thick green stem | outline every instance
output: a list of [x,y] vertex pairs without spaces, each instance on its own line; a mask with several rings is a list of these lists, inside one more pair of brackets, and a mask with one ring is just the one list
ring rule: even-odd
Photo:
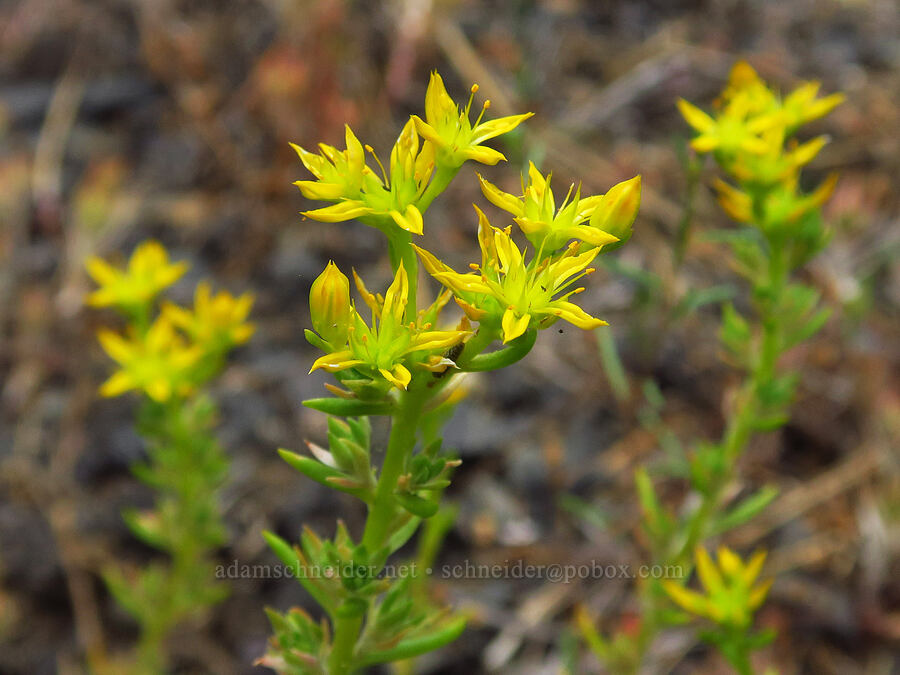
[[524,358],[532,349],[536,341],[537,331],[531,330],[512,341],[505,348],[485,354],[481,353],[498,337],[497,329],[487,326],[481,326],[475,336],[469,340],[463,351],[457,359],[457,365],[462,371],[473,372],[481,372],[495,370],[506,367]]
[[417,425],[428,396],[422,392],[413,390],[403,394],[391,428],[390,437],[379,477],[373,502],[369,510],[362,542],[370,553],[380,551],[384,546],[390,533],[390,526],[395,516],[396,502],[394,495],[398,479],[415,444]]
[[425,191],[416,203],[416,206],[423,215],[435,198],[442,193],[457,174],[461,167],[450,167],[446,165],[439,164],[431,181]]
[[329,656],[328,665],[330,675],[348,675],[353,672],[354,651],[359,633],[362,626],[363,616],[339,617],[334,621],[334,637],[331,652]]

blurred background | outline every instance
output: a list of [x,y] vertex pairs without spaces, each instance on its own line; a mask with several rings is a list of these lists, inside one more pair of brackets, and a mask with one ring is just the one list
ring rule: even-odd
[[[303,220],[298,212],[311,207],[291,183],[308,175],[288,144],[342,143],[344,121],[385,157],[408,114],[421,111],[429,70],[438,69],[457,100],[477,81],[496,116],[533,110],[537,115],[501,145],[510,162],[478,170],[513,193],[530,158],[562,186],[579,180],[590,195],[641,172],[645,192],[633,239],[591,282],[581,304],[607,320],[627,376],[610,379],[601,359],[612,343],[576,329],[546,330],[525,362],[477,381],[445,437],[464,460],[449,494],[461,511],[439,560],[501,563],[644,562],[632,477],[635,466],[660,467],[672,438],[716,437],[737,374],[719,359],[716,304],[670,311],[686,289],[740,284],[704,233],[729,225],[711,197],[712,168],[684,150],[688,131],[674,107],[679,96],[708,107],[737,58],[745,58],[784,91],[805,79],[821,79],[824,92],[844,91],[848,101],[809,131],[833,137],[806,174],[813,185],[834,169],[842,178],[827,210],[835,242],[806,272],[835,313],[824,331],[788,359],[804,373],[793,419],[782,431],[757,438],[743,463],[741,489],[774,483],[782,493],[762,517],[735,532],[729,543],[743,551],[764,545],[772,550],[767,573],[779,577],[759,620],[780,632],[765,657],[783,673],[898,673],[900,641],[900,268],[900,10],[895,0],[639,0],[627,2],[576,0],[396,0],[392,2],[281,0],[21,0],[0,4],[0,674],[81,673],[85,651],[127,649],[136,630],[105,590],[98,572],[113,561],[137,565],[155,555],[129,535],[119,511],[153,499],[129,472],[145,451],[133,428],[134,397],[100,400],[95,392],[111,367],[95,341],[95,330],[116,318],[84,307],[86,255],[125,258],[141,239],[155,237],[193,267],[172,294],[187,303],[200,277],[235,292],[253,291],[257,332],[216,385],[223,412],[219,436],[234,462],[224,501],[231,537],[221,562],[275,563],[259,533],[264,527],[294,538],[304,522],[329,535],[339,515],[358,532],[360,507],[287,469],[274,450],[324,438],[325,416],[302,408],[300,400],[322,394],[323,375],[306,376],[314,355],[304,339],[309,285],[329,259],[361,271],[370,287],[385,287],[390,270],[379,234],[356,223],[329,225]],[[635,621],[631,581],[605,580],[435,579],[437,592],[475,617],[455,645],[421,662],[422,673],[556,673],[571,647],[571,609],[582,601],[608,631]],[[171,646],[180,673],[265,673],[251,664],[264,652],[269,629],[261,606],[310,605],[297,582],[281,579],[240,579],[206,623],[184,627]],[[469,166],[429,212],[424,241],[456,266],[476,259],[474,202],[485,204]],[[659,646],[658,672],[727,672],[719,658],[674,633]],[[669,480],[663,494],[677,503],[685,485]],[[589,674],[599,667],[586,656],[578,667]]]

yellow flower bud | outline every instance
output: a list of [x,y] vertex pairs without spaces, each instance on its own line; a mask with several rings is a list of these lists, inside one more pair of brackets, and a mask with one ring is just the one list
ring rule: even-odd
[[311,318],[314,330],[330,344],[337,347],[342,346],[347,342],[351,309],[349,291],[349,280],[338,268],[333,261],[329,261],[325,269],[313,283],[310,292],[309,302]]
[[640,205],[641,193],[641,176],[639,175],[615,185],[604,195],[591,216],[589,223],[592,227],[617,237],[618,241],[605,245],[602,251],[607,252],[618,248],[626,243],[632,235],[632,227]]

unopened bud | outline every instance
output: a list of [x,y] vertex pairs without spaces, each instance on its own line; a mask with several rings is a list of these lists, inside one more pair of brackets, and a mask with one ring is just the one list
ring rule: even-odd
[[641,188],[641,175],[615,185],[605,194],[590,219],[590,226],[597,228],[618,238],[620,240],[604,246],[603,253],[619,248],[629,240],[632,234],[633,224],[640,206]]
[[333,261],[329,262],[325,269],[313,283],[310,292],[309,305],[313,328],[323,339],[336,348],[344,347],[348,337],[350,314],[349,280],[338,268]]

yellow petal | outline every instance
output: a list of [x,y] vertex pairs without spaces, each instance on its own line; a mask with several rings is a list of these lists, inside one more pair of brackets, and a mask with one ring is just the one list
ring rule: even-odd
[[393,281],[386,292],[382,311],[384,316],[389,316],[393,317],[396,323],[403,323],[404,314],[408,301],[408,295],[409,291],[408,278],[402,261],[399,265]]
[[747,608],[751,611],[758,609],[764,601],[771,587],[774,580],[770,579],[755,587],[751,592],[748,599]]
[[114,397],[126,392],[136,387],[136,383],[131,375],[124,371],[118,371],[102,384],[99,391],[103,397]]
[[492,203],[502,209],[520,218],[523,214],[523,205],[521,200],[510,194],[504,192],[478,174],[477,174],[484,196]]
[[695,554],[698,575],[703,586],[711,593],[718,593],[723,588],[723,581],[721,575],[704,547],[697,547]]
[[533,112],[528,113],[498,118],[479,124],[473,131],[473,135],[471,141],[472,144],[477,144],[500,135],[507,133],[517,127],[520,123],[533,116]]
[[100,329],[97,334],[98,339],[102,347],[111,358],[121,364],[125,364],[134,357],[134,345],[122,338],[119,334],[107,329]]
[[725,546],[718,547],[718,564],[722,571],[729,579],[736,578],[741,572],[743,568],[743,563],[739,556],[731,550]]
[[339,184],[331,183],[324,183],[319,181],[303,180],[299,180],[294,182],[304,196],[309,199],[329,201],[341,199],[344,195],[344,186]]
[[395,364],[391,370],[383,369],[378,369],[382,376],[397,388],[405,390],[411,380],[411,373],[402,364]]
[[531,319],[530,314],[525,314],[521,317],[517,317],[514,308],[507,308],[502,318],[503,342],[506,343],[522,335],[527,329]]
[[357,200],[347,200],[330,206],[309,211],[302,212],[302,215],[321,222],[340,222],[371,214],[373,210]]
[[706,113],[694,105],[682,98],[677,101],[677,107],[688,124],[701,133],[708,132],[715,128],[716,125],[715,120]]
[[412,118],[416,127],[418,134],[435,145],[437,147],[442,148],[447,146],[447,142],[442,138],[436,129],[414,114]]
[[690,144],[695,151],[701,153],[707,153],[719,147],[720,141],[718,137],[710,135],[701,135],[692,140]]
[[86,267],[89,274],[100,286],[115,284],[119,280],[121,273],[104,260],[98,257],[92,257],[87,260]]
[[588,330],[602,326],[608,325],[608,322],[592,316],[587,313],[580,307],[570,302],[562,300],[558,300],[551,303],[548,307],[547,313],[562,319],[582,329]]
[[462,150],[461,155],[466,159],[472,160],[483,164],[492,166],[501,161],[506,161],[505,156],[498,151],[488,147],[479,145],[476,145]]
[[353,358],[353,353],[349,350],[343,350],[338,352],[334,352],[321,357],[314,362],[309,372],[311,373],[319,368],[330,372],[335,372],[356,366],[364,363],[364,361]]
[[662,580],[663,588],[668,596],[678,605],[685,610],[693,614],[703,616],[706,614],[707,601],[704,596],[692,590],[687,589],[672,580]]

